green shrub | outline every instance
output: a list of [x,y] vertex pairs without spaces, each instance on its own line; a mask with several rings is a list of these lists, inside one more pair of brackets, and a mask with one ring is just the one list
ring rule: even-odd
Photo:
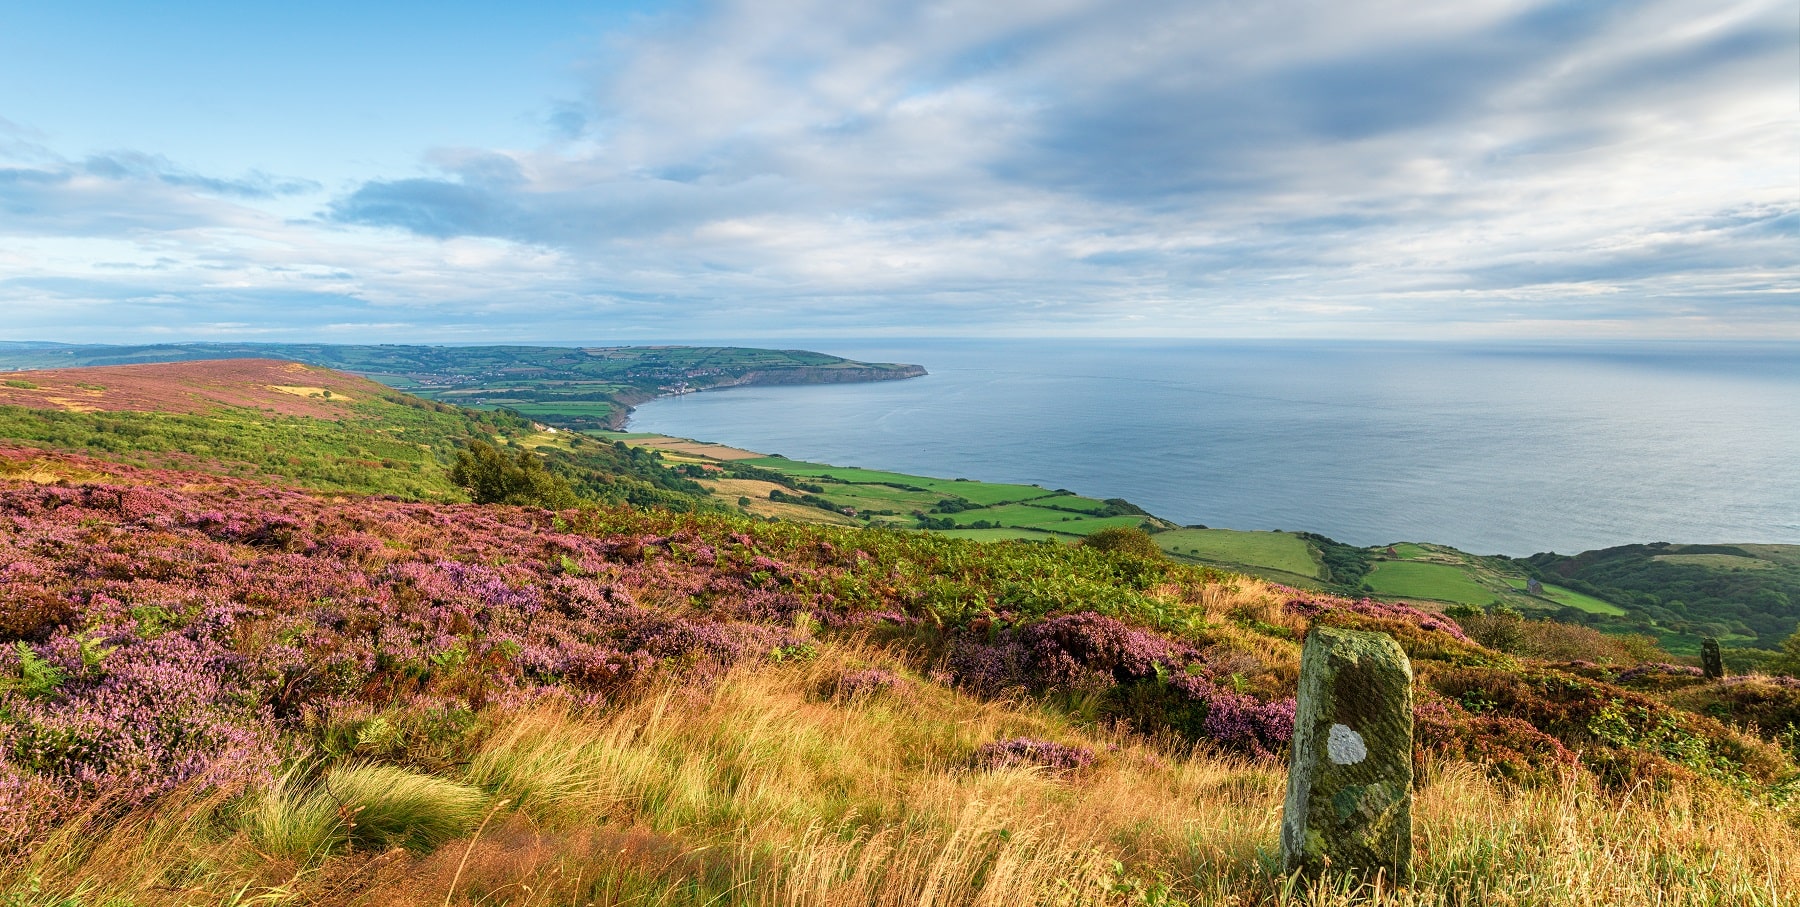
[[1079,545],[1101,551],[1119,552],[1150,560],[1161,560],[1164,556],[1160,548],[1148,533],[1137,527],[1114,527],[1097,531],[1080,540]]
[[520,449],[510,455],[483,441],[473,440],[457,454],[457,461],[450,473],[451,481],[467,490],[472,500],[482,504],[494,503],[563,509],[575,505],[576,497],[565,480],[549,472],[541,459],[529,450]]

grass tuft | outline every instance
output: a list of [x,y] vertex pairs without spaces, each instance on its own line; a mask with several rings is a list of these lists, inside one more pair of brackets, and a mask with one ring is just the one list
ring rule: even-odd
[[342,849],[382,849],[399,846],[412,850],[429,850],[469,832],[483,817],[488,798],[479,788],[442,778],[414,773],[390,765],[346,765],[332,769],[316,782],[304,785],[291,772],[262,794],[246,815],[249,831],[259,846],[275,855],[304,859],[318,858]]

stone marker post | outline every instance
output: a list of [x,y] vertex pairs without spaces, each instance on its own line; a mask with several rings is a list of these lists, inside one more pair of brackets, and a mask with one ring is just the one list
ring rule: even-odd
[[1716,638],[1707,637],[1703,639],[1701,650],[1702,664],[1704,676],[1709,679],[1719,679],[1725,676],[1720,647]]
[[1323,868],[1381,873],[1402,884],[1410,879],[1413,728],[1412,670],[1400,645],[1385,634],[1316,626],[1310,631],[1303,649],[1289,781],[1280,841],[1286,870],[1314,874]]

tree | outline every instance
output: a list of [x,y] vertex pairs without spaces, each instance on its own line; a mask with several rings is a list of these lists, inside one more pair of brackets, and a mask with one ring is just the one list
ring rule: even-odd
[[1768,668],[1771,673],[1800,677],[1800,627],[1797,627],[1794,633],[1788,636],[1781,644],[1781,653],[1769,663]]
[[480,440],[472,440],[465,449],[458,451],[456,464],[452,467],[450,478],[456,484],[466,489],[474,502],[543,507],[557,509],[573,506],[578,499],[565,480],[549,472],[541,459],[530,450],[522,448],[509,453]]
[[1119,552],[1151,560],[1163,559],[1163,553],[1153,538],[1141,528],[1131,527],[1115,527],[1097,531],[1083,538],[1078,544],[1101,551]]

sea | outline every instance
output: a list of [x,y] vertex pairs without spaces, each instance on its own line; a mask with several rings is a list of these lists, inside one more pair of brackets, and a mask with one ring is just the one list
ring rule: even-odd
[[1568,553],[1629,543],[1800,543],[1800,343],[1411,343],[1196,341],[819,340],[803,347],[866,361],[915,363],[929,369],[928,377],[879,383],[733,388],[657,400],[639,407],[629,428],[717,442],[806,461],[1067,489],[1095,498],[1124,498],[1180,525],[1315,532],[1360,546],[1423,540],[1482,554]]

